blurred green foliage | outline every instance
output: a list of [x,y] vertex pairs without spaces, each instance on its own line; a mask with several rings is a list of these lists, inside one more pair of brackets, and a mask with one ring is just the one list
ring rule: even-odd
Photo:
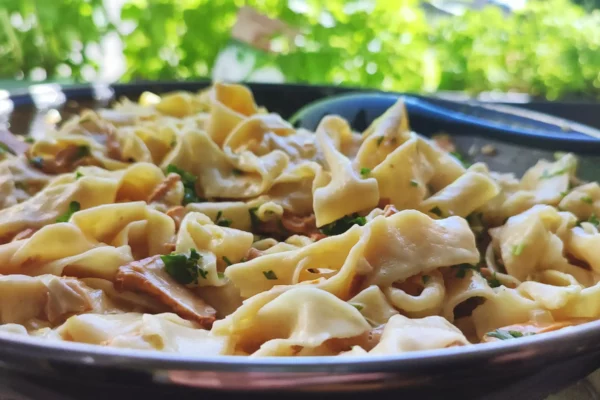
[[[494,6],[455,17],[427,19],[417,0],[288,0],[131,0],[122,8],[120,32],[128,68],[122,80],[145,79],[190,79],[209,75],[219,51],[226,45],[239,7],[249,5],[270,16],[279,18],[303,30],[295,48],[273,57],[272,62],[280,67],[288,81],[356,85],[402,91],[465,90],[471,92],[495,90],[524,92],[554,98],[567,94],[600,96],[600,11],[589,12],[567,0],[530,0],[525,9],[506,16]],[[104,34],[118,29],[108,21],[101,0],[1,0],[9,5],[0,10],[0,77],[28,76],[35,67],[43,67],[50,77],[60,77],[70,70],[74,80],[85,80],[84,68],[96,68],[94,58],[86,56],[88,48],[97,46]],[[26,24],[13,26],[22,19]]]

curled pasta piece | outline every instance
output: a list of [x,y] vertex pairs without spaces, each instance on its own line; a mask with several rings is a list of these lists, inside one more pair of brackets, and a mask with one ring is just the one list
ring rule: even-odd
[[250,90],[242,85],[219,83],[215,83],[209,93],[210,105],[210,119],[207,127],[207,131],[211,139],[218,145],[222,144],[233,129],[241,122],[248,117],[258,112],[253,96]]
[[443,215],[455,215],[463,217],[467,216],[477,209],[483,206],[490,200],[499,194],[499,189],[497,184],[491,179],[484,174],[472,171],[468,171],[453,182],[441,190],[422,202],[419,208],[425,212],[438,208]]
[[57,275],[67,274],[78,277],[96,277],[112,280],[118,267],[132,261],[133,257],[142,258],[152,255],[166,253],[170,243],[175,239],[175,227],[173,221],[165,215],[152,209],[142,202],[126,203],[104,205],[74,213],[69,223],[58,223],[46,226],[36,232],[29,238],[0,246],[0,272],[5,273],[20,273],[30,275],[52,274]]
[[410,288],[419,293],[414,295],[402,289],[392,286],[382,289],[390,303],[411,317],[420,317],[430,315],[438,314],[442,307],[444,301],[446,290],[442,274],[438,271],[434,270],[429,272],[425,275],[413,277],[403,283],[403,286],[413,286]]
[[390,303],[384,294],[378,286],[372,285],[362,291],[347,302],[355,307],[356,307],[370,324],[375,327],[384,324],[394,315],[398,314],[398,312]]
[[577,187],[565,195],[560,202],[559,208],[573,213],[581,220],[586,220],[593,215],[600,215],[600,187],[597,182],[592,182]]
[[316,132],[319,149],[323,152],[330,174],[323,171],[316,178],[313,187],[313,205],[317,228],[330,223],[352,213],[367,209],[373,208],[378,204],[379,196],[377,181],[373,178],[362,179],[358,173],[353,169],[351,161],[337,149],[332,138],[336,134],[332,133],[340,129],[347,129],[347,122],[341,118],[329,116],[322,120]]
[[463,334],[454,326],[442,317],[436,316],[431,316],[420,319],[411,319],[401,315],[394,315],[387,323],[385,327],[379,344],[368,353],[371,354],[393,354],[414,351],[437,349],[445,348],[453,346],[462,346],[470,344]]
[[370,326],[365,319],[356,308],[328,293],[319,289],[310,287],[295,287],[288,290],[266,292],[245,301],[243,306],[222,321],[215,322],[212,333],[218,336],[222,335],[234,338],[235,352],[261,356],[323,355],[332,353],[326,342],[333,340],[356,337],[370,330]]
[[465,263],[476,263],[479,258],[473,235],[463,218],[453,217],[442,220],[434,220],[417,211],[405,210],[387,218],[378,217],[363,227],[356,226],[341,235],[326,238],[295,251],[265,255],[244,263],[233,265],[224,272],[240,289],[242,296],[248,297],[269,289],[278,284],[285,285],[325,278],[317,286],[347,300],[363,288],[373,284],[386,287],[420,273],[426,273],[440,267]]

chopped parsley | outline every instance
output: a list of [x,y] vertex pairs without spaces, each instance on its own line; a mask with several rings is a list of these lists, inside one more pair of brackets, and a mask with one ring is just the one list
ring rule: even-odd
[[263,275],[264,275],[266,279],[271,280],[276,280],[278,279],[276,275],[273,270],[269,270],[267,271],[263,271]]
[[560,192],[561,199],[562,198],[566,197],[566,195],[570,192],[568,191],[564,191]]
[[28,136],[24,138],[24,141],[27,143],[35,143],[35,139],[32,137]]
[[75,179],[77,180],[84,176],[81,172],[77,171],[76,171],[75,175]]
[[474,232],[477,237],[486,231],[486,225],[483,219],[483,213],[479,212],[476,212],[469,214],[466,218],[472,231]]
[[8,146],[5,143],[1,142],[0,143],[0,154],[6,153],[10,153],[14,155],[15,154],[13,150]]
[[443,215],[443,213],[441,209],[437,206],[436,206],[429,210],[429,212],[438,216],[438,217],[442,217]]
[[427,284],[429,282],[430,278],[431,277],[427,275],[423,275],[422,278],[422,280],[423,284]]
[[378,137],[376,142],[378,147],[379,146],[380,146],[384,139],[384,136],[379,136],[381,137]]
[[80,211],[80,203],[76,201],[72,201],[69,203],[69,207],[67,211],[63,215],[59,216],[56,220],[57,223],[64,222],[68,222],[71,217],[75,212]]
[[500,281],[497,278],[496,272],[494,272],[492,276],[486,279],[488,283],[491,288],[495,288],[500,286],[502,285]]
[[413,180],[411,180],[410,183],[410,185],[414,187],[418,187],[419,185],[419,183],[417,181]]
[[343,233],[350,229],[354,225],[358,225],[362,226],[366,224],[366,218],[358,215],[357,213],[353,213],[355,214],[345,216],[329,224],[325,225],[320,229],[322,233],[329,236],[338,235]]
[[77,152],[75,155],[75,159],[80,159],[89,156],[91,153],[90,149],[88,146],[84,145],[79,145],[81,146],[77,146]]
[[588,222],[596,226],[597,227],[600,225],[600,221],[597,216],[593,213],[589,218],[587,222]]
[[236,176],[240,176],[243,175],[244,172],[242,170],[235,168],[232,170],[232,174]]
[[43,158],[38,156],[38,157],[31,158],[29,161],[32,166],[38,169],[42,169],[43,168],[44,160]]
[[471,163],[460,153],[456,151],[452,152],[449,153],[449,154],[456,158],[465,168],[469,168],[471,165]]
[[224,227],[230,227],[232,223],[232,219],[222,218],[222,215],[223,213],[220,209],[217,213],[216,218],[216,225]]
[[197,195],[195,187],[197,177],[190,173],[179,168],[172,164],[169,164],[167,168],[167,173],[176,173],[181,177],[182,183],[184,187],[184,196],[182,204],[186,205],[190,203],[200,202],[205,201]]
[[174,279],[179,283],[184,284],[198,283],[198,278],[207,279],[207,278],[209,272],[200,267],[197,263],[203,258],[195,249],[191,249],[189,256],[182,254],[173,254],[160,256],[165,266],[165,271]]
[[363,178],[368,177],[368,176],[371,172],[371,169],[363,167],[363,168],[360,169],[360,174]]
[[261,224],[261,220],[260,219],[257,215],[258,207],[253,207],[248,209],[249,213],[253,230],[256,230],[259,225]]
[[357,309],[359,311],[361,311],[364,307],[362,305],[350,303],[350,305],[351,305]]
[[451,268],[456,270],[457,271],[455,276],[458,278],[463,278],[465,277],[468,270],[472,270],[476,272],[479,272],[479,268],[480,267],[469,264],[464,263],[466,264],[461,264],[453,266]]
[[229,257],[223,256],[222,259],[226,264],[228,266],[229,266],[233,264],[228,258]]
[[219,279],[223,279],[225,278],[225,274],[221,272],[217,272],[217,275]]
[[594,203],[592,198],[589,196],[584,196],[580,198],[581,201],[587,204],[588,204],[592,205]]
[[534,335],[534,333],[523,333],[519,331],[509,330],[505,330],[497,329],[494,331],[486,333],[486,336],[488,336],[502,340],[506,340],[510,339],[521,338],[521,337]]
[[514,245],[512,249],[512,254],[515,256],[520,256],[526,246],[524,243],[522,243],[518,245]]
[[565,167],[561,169],[553,172],[549,172],[548,170],[544,170],[540,178],[541,179],[549,179],[566,173],[569,171],[570,167]]

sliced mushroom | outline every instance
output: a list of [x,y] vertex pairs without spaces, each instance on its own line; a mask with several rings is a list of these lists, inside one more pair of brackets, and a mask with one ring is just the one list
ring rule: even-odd
[[132,290],[146,293],[156,298],[164,304],[168,306],[181,317],[197,322],[208,329],[215,320],[216,310],[199,298],[189,289],[175,281],[164,269],[164,265],[159,256],[153,256],[139,261],[134,261],[119,268],[115,278],[115,287],[119,290]]

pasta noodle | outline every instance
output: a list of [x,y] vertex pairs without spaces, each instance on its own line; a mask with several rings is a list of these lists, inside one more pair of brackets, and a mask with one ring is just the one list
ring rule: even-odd
[[348,122],[338,116],[325,116],[315,132],[299,129],[257,105],[250,90],[242,85],[218,83],[198,93],[174,92],[160,96],[145,92],[136,103],[123,98],[110,109],[83,112],[33,143],[9,141],[25,151],[3,154],[0,159],[0,333],[131,349],[217,356],[329,356],[362,357],[449,348],[534,335],[600,319],[600,219],[600,189],[597,183],[576,180],[577,159],[571,154],[558,154],[555,161],[540,160],[519,179],[513,175],[494,173],[481,163],[466,167],[437,143],[412,132],[404,105],[401,99],[362,133],[354,132]]

